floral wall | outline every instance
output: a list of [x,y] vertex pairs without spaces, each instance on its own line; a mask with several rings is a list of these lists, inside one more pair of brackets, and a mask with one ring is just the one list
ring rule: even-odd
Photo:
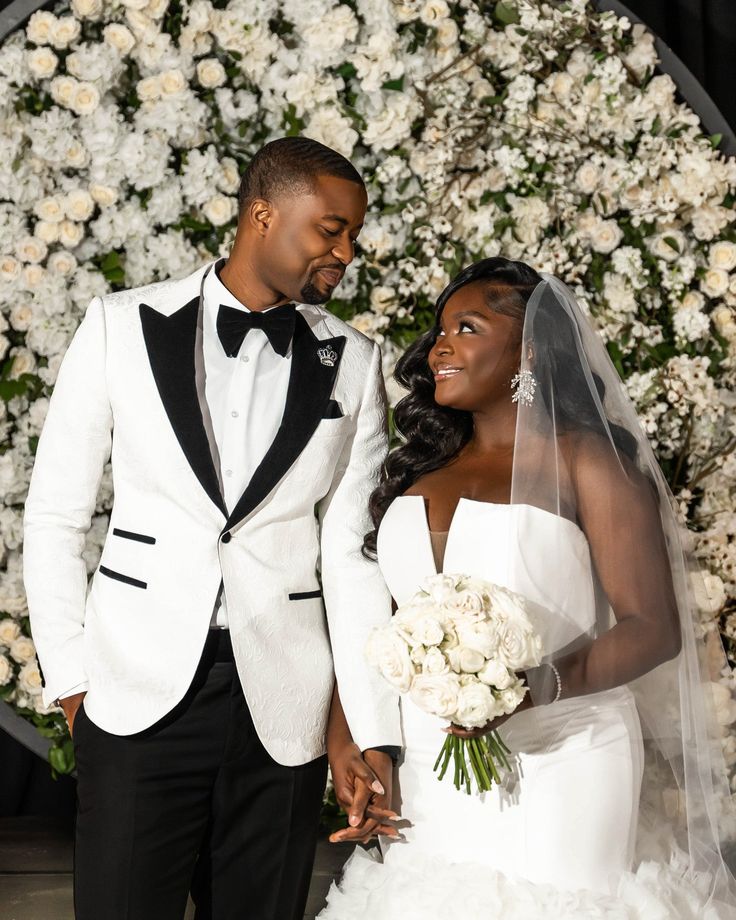
[[[736,613],[727,598],[736,582],[735,447],[736,271],[736,162],[724,159],[668,76],[657,72],[652,38],[643,28],[577,0],[557,6],[530,0],[230,0],[74,0],[34,14],[0,49],[0,695],[53,739],[52,764],[60,772],[72,768],[71,749],[59,710],[44,710],[22,583],[22,512],[36,445],[62,355],[92,296],[185,274],[228,249],[234,233],[239,175],[253,152],[271,138],[300,132],[348,155],[366,177],[372,202],[359,253],[330,308],[383,345],[387,376],[403,346],[428,325],[433,301],[454,271],[474,259],[501,253],[565,278],[595,316],[676,495],[690,541],[708,574],[699,598],[704,632],[721,633],[732,656],[736,653]],[[736,706],[730,673],[713,683],[728,765],[736,764]],[[106,475],[85,552],[90,573],[96,567],[113,497]]]

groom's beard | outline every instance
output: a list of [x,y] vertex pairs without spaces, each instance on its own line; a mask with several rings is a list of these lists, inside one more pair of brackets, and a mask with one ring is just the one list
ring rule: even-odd
[[331,291],[324,293],[320,291],[309,279],[300,291],[301,302],[305,304],[321,304],[327,302],[331,296]]

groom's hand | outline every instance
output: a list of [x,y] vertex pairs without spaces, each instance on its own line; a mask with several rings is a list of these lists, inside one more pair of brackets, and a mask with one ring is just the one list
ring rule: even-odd
[[58,701],[63,711],[68,724],[71,736],[73,734],[73,728],[76,715],[79,708],[86,694],[86,690],[64,698]]
[[333,843],[351,841],[365,843],[376,835],[398,836],[398,829],[391,823],[399,817],[390,807],[392,788],[392,761],[388,754],[368,750],[363,756],[357,746],[352,742],[341,747],[340,751],[331,757],[331,768],[337,801],[348,815],[349,827],[332,834],[329,839]]

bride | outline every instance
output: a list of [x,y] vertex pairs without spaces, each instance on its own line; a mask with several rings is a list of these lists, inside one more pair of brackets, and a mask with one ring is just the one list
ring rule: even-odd
[[[526,595],[543,641],[543,663],[523,675],[530,690],[520,708],[472,733],[455,726],[444,729],[465,738],[497,729],[513,756],[511,770],[491,792],[467,796],[432,773],[445,725],[402,696],[403,750],[393,804],[411,823],[403,838],[383,837],[382,857],[357,849],[330,895],[321,920],[442,918],[524,920],[540,917],[722,920],[736,916],[735,884],[722,856],[719,833],[730,818],[728,785],[705,686],[708,679],[691,597],[693,574],[682,551],[672,499],[627,395],[602,343],[565,284],[520,262],[492,257],[465,268],[438,299],[435,326],[406,351],[395,374],[408,393],[396,408],[395,421],[404,443],[390,455],[370,506],[376,529],[365,538],[398,605],[410,598],[427,576],[440,572],[478,576]],[[336,743],[352,743],[343,718]],[[360,828],[334,834],[335,840],[359,837]]]

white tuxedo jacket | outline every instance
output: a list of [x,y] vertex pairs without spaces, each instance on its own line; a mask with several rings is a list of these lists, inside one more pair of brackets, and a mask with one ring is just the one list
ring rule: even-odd
[[[361,556],[362,535],[371,526],[366,507],[387,448],[379,347],[320,307],[302,304],[297,311],[290,380],[283,419],[276,437],[231,514],[224,507],[195,373],[200,283],[206,267],[187,278],[93,299],[64,359],[39,444],[25,515],[24,571],[33,634],[44,675],[46,704],[81,682],[88,681],[85,711],[100,728],[120,736],[140,732],[164,716],[186,693],[200,658],[221,581],[224,585],[237,668],[258,734],[274,760],[291,766],[324,754],[326,723],[335,675],[350,729],[360,748],[401,744],[397,698],[365,662],[364,649],[369,631],[390,619],[390,598],[376,566]],[[115,501],[102,557],[89,589],[82,552],[103,469],[111,453]]]

